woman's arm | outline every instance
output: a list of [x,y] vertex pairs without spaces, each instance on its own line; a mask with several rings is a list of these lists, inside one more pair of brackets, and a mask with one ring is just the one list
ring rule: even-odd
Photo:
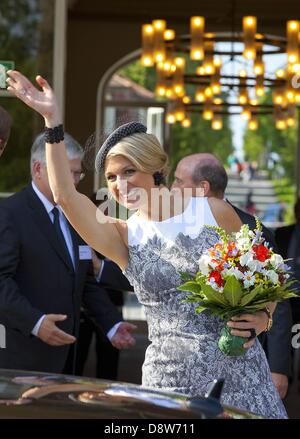
[[72,194],[68,200],[61,205],[67,218],[80,235],[85,242],[97,251],[113,261],[123,270],[128,265],[128,249],[125,243],[127,231],[126,224],[106,216],[92,203],[88,197],[74,190],[74,194]]
[[[128,252],[126,244],[126,226],[122,223],[105,216],[86,196],[77,192],[72,179],[65,147],[64,142],[52,144],[46,144],[46,160],[50,186],[56,203],[60,205],[69,221],[87,244],[118,264],[122,269],[126,267],[128,262]],[[40,91],[24,76],[20,72],[14,71],[9,71],[7,81],[9,85],[8,90],[30,107],[42,115],[45,121],[46,127],[52,128],[61,124],[61,117],[54,93],[46,80],[39,76],[35,79],[43,91]]]

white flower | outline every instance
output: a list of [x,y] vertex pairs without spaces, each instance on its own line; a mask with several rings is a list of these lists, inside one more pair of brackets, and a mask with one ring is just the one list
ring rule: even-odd
[[249,233],[249,237],[253,239],[255,236],[255,235],[254,231],[250,230]]
[[252,260],[248,262],[247,265],[252,272],[260,272],[262,268],[265,264],[264,263],[259,261],[260,260]]
[[266,273],[267,276],[274,285],[277,284],[278,284],[279,278],[277,273],[273,270],[268,270]]
[[248,263],[253,260],[253,255],[251,251],[249,251],[247,252],[240,257],[240,264],[243,266],[247,265],[248,267]]
[[283,264],[283,262],[284,262],[282,257],[280,256],[282,255],[277,254],[273,254],[270,259],[271,264],[276,268],[278,268],[279,265]]
[[199,270],[202,274],[206,275],[210,272],[209,265],[211,261],[211,258],[207,255],[202,255],[200,259],[199,260]]
[[235,267],[231,267],[230,269],[224,269],[222,272],[222,277],[230,275],[236,276],[234,277],[238,280],[242,280],[244,278],[244,274],[239,270]]
[[255,283],[255,277],[253,273],[254,272],[248,271],[244,273],[244,282],[243,280],[244,286],[245,288],[249,288],[249,287],[254,285]]
[[237,240],[237,247],[241,250],[248,250],[251,246],[251,242],[249,238],[250,237],[242,237]]
[[238,239],[242,237],[247,237],[253,233],[253,232],[249,230],[249,226],[246,224],[245,224],[241,227],[240,231],[235,234],[237,240]]

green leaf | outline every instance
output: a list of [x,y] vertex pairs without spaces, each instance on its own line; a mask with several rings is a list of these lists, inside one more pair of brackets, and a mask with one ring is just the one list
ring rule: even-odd
[[203,302],[203,298],[199,295],[194,294],[190,296],[189,296],[185,299],[184,299],[180,302],[185,303],[189,303],[191,302],[196,303]]
[[239,282],[236,278],[236,277],[232,275],[233,276],[228,276],[225,283],[223,292],[225,297],[232,307],[234,307],[238,305],[242,296],[242,290]]
[[180,277],[181,275],[182,280],[186,282],[191,281],[194,279],[194,276],[191,274],[184,272],[179,271]]
[[299,295],[290,291],[291,292],[287,292],[283,295],[282,299],[283,297],[283,300],[288,299],[293,297],[294,298],[300,298]]
[[257,216],[253,216],[255,217],[255,221],[256,225],[255,230],[262,231],[262,224],[258,217]]
[[230,236],[231,235],[227,234],[225,230],[217,226],[206,225],[206,228],[212,230],[216,232],[219,236],[225,243],[229,241]]
[[191,292],[195,294],[197,294],[201,293],[201,284],[200,286],[197,282],[191,281],[189,281],[184,284],[177,287],[178,290],[187,292]]
[[207,308],[206,306],[198,306],[195,310],[196,313],[199,314],[208,309]]
[[243,306],[247,305],[248,304],[259,294],[261,289],[261,285],[260,285],[256,287],[251,291],[243,296],[240,302],[240,305]]
[[196,274],[195,281],[201,284],[206,282],[206,277],[203,273],[199,272]]
[[208,300],[214,303],[221,305],[227,306],[228,304],[225,298],[222,293],[216,291],[209,285],[203,283],[202,286],[201,284],[203,294],[205,295]]

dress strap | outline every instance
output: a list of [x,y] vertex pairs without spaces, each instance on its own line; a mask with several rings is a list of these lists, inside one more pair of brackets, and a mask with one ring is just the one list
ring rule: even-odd
[[208,224],[214,226],[218,226],[218,224],[212,212],[208,199],[208,197],[205,197],[207,215],[208,216],[207,219]]

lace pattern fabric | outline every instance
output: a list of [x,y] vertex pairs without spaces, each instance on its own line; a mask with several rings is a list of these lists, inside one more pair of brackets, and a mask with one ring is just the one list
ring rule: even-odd
[[141,245],[129,243],[129,263],[124,273],[134,287],[138,299],[144,306],[148,324],[150,345],[147,349],[143,370],[143,386],[173,391],[193,396],[205,394],[214,378],[225,378],[225,385],[221,402],[271,418],[287,418],[286,411],[273,384],[268,364],[263,350],[258,339],[243,357],[227,357],[218,349],[217,342],[225,322],[207,312],[195,315],[195,304],[181,302],[187,294],[176,289],[182,283],[180,272],[195,273],[198,269],[198,260],[203,251],[213,245],[219,239],[215,231],[203,226],[195,238],[179,233],[172,243],[161,235],[153,235]]

